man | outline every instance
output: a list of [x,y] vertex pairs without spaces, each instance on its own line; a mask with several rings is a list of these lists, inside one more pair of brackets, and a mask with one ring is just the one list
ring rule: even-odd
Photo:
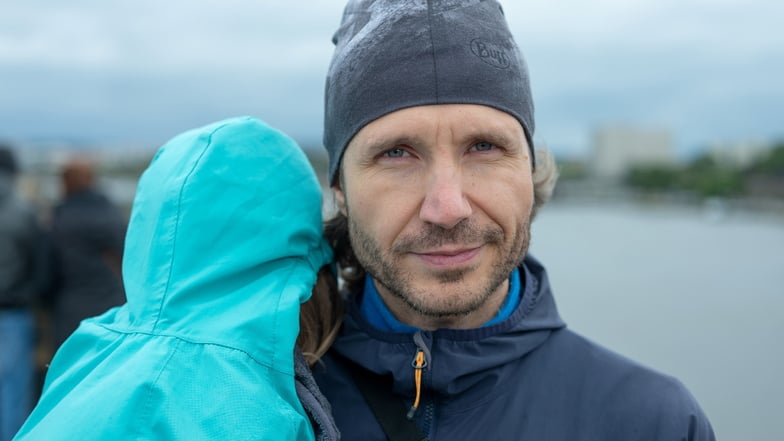
[[330,177],[340,213],[326,227],[348,289],[347,314],[340,334],[314,375],[330,403],[344,441],[396,439],[403,431],[415,439],[446,440],[714,440],[711,426],[693,397],[677,380],[653,371],[602,348],[566,328],[558,314],[544,267],[527,253],[534,210],[547,199],[555,179],[554,165],[546,156],[535,157],[533,108],[526,66],[509,31],[500,6],[495,1],[350,1],[334,39],[336,47],[326,84],[325,143],[330,159]]
[[117,207],[95,188],[93,164],[85,159],[74,159],[65,164],[62,171],[64,198],[61,204],[55,208],[52,227],[52,233],[58,253],[60,279],[54,301],[54,348],[58,348],[85,318],[101,314],[112,307],[121,305],[125,300],[121,277],[121,264],[126,226],[126,220]]
[[31,207],[14,195],[14,187],[18,166],[10,148],[0,146],[0,441],[10,440],[23,422],[32,406],[33,395],[35,326],[33,308],[34,304],[44,293],[50,279],[46,241],[35,214]]

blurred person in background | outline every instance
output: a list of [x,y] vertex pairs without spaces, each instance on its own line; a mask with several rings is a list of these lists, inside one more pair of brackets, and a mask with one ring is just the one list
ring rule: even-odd
[[46,289],[51,278],[45,235],[31,206],[18,197],[13,190],[19,167],[11,149],[0,145],[0,441],[9,441],[25,419],[32,406],[34,377],[35,324],[33,306]]
[[64,198],[54,210],[52,222],[52,235],[56,249],[58,273],[57,287],[53,300],[53,350],[57,349],[85,318],[101,314],[112,307],[120,305],[126,301],[121,278],[121,265],[127,222],[120,209],[103,194],[96,189],[93,163],[83,158],[77,158],[65,163],[61,174]]

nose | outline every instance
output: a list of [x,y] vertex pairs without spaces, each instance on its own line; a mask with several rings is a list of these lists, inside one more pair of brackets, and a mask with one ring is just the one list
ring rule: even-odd
[[419,214],[422,221],[437,225],[443,228],[450,229],[472,214],[472,208],[464,191],[461,173],[457,167],[446,167],[432,172],[425,189],[425,195]]

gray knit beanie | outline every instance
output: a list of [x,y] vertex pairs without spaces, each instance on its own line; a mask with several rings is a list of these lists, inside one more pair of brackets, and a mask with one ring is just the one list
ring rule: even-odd
[[345,9],[341,25],[333,38],[336,47],[326,80],[324,143],[329,155],[329,180],[333,183],[345,148],[356,133],[368,123],[391,112],[413,106],[437,104],[482,104],[501,110],[515,117],[522,125],[533,157],[534,110],[526,64],[507,26],[501,6],[493,0],[350,0]]

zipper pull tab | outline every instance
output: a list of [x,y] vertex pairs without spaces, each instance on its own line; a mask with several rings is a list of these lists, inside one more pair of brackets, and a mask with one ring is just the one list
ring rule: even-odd
[[412,420],[419,406],[421,395],[421,386],[422,370],[427,366],[424,351],[419,348],[412,363],[412,367],[414,368],[414,378],[416,393],[414,402],[406,416],[407,420]]

